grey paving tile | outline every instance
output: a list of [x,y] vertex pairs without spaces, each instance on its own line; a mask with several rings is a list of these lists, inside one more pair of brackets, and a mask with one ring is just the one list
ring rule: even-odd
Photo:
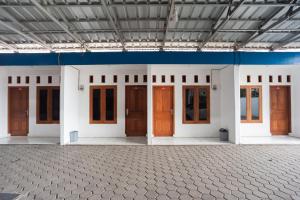
[[300,159],[300,146],[270,145],[243,145],[207,146],[67,146],[45,145],[0,145],[0,192],[18,192],[23,196],[19,199],[65,199],[135,199],[139,200],[148,199],[260,199],[296,199],[300,199]]

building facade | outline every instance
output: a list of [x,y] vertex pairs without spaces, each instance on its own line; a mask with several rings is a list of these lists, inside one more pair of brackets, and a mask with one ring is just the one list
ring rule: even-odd
[[182,138],[219,138],[219,128],[226,128],[229,132],[229,139],[231,143],[239,144],[243,137],[268,137],[278,135],[287,135],[300,138],[300,128],[299,124],[300,116],[299,96],[300,82],[300,67],[296,64],[276,64],[271,65],[263,64],[258,65],[242,64],[116,64],[81,64],[75,65],[1,66],[0,74],[1,78],[0,98],[1,118],[1,130],[0,137],[26,136],[31,137],[59,137],[61,145],[70,144],[70,132],[77,131],[79,138],[108,138],[143,137],[151,144],[153,138],[167,137]]

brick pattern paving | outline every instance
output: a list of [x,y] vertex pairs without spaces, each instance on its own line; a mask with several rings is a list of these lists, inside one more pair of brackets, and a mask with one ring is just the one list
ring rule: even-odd
[[300,199],[300,146],[293,145],[285,146],[271,145],[265,146],[261,145],[251,146],[228,145],[218,146],[68,146],[46,145],[2,145],[0,149],[0,192],[11,192],[23,194],[21,199],[87,199],[91,200],[106,199],[155,199],[159,200],[168,199],[271,199]]

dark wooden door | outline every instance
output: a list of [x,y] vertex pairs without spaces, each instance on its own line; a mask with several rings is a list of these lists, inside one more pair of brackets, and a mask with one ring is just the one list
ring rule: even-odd
[[28,109],[29,105],[28,104],[29,100],[28,99],[29,96],[28,91],[29,93],[28,87],[9,87],[8,94],[9,92],[8,98],[9,114],[8,112],[9,122],[9,131],[12,137],[13,136],[27,136],[28,132],[28,114],[29,110]]
[[125,114],[126,118],[125,119],[125,132],[127,136],[146,136],[147,130],[147,86],[126,86],[126,92],[125,105],[126,103]]
[[153,86],[153,122],[154,126],[153,129],[154,136],[173,136],[174,122],[173,123],[174,103],[174,99],[173,94],[174,96],[173,86]]
[[291,131],[290,100],[290,87],[288,86],[272,86],[271,85],[270,90],[271,117],[270,115],[271,124],[270,122],[272,136],[273,135],[286,135]]

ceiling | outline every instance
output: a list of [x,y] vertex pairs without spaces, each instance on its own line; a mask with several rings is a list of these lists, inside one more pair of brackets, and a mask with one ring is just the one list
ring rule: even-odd
[[155,50],[176,51],[195,51],[218,50],[222,51],[231,50],[264,50],[269,51],[280,50],[287,51],[300,49],[300,0],[0,0],[0,52],[55,51],[139,51]]

